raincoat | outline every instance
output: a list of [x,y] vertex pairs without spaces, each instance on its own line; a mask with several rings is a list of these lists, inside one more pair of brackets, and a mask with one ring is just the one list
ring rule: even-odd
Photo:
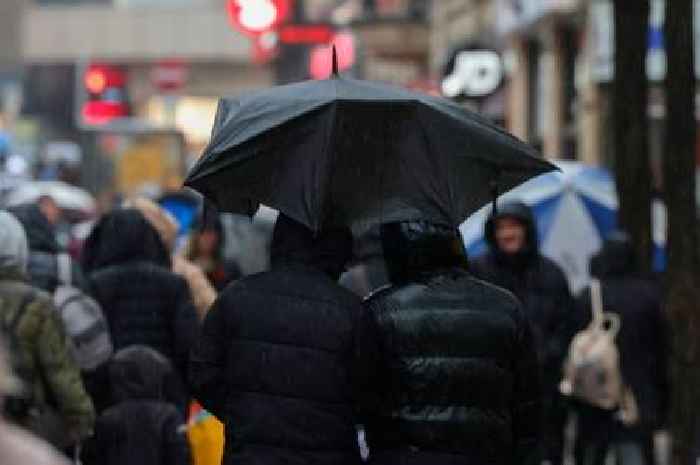
[[374,390],[372,369],[376,357],[369,320],[358,297],[338,285],[337,280],[350,256],[353,240],[348,232],[321,233],[315,240],[310,230],[281,214],[273,235],[271,271],[245,277],[226,288],[208,314],[191,360],[191,388],[196,398],[225,424],[225,465],[309,463],[334,465],[357,464],[360,460],[355,424],[362,421],[359,414],[363,409],[361,396]]
[[521,465],[535,463],[539,433],[540,395],[535,353],[529,325],[517,300],[507,292],[473,278],[465,270],[461,242],[454,230],[422,222],[391,223],[382,227],[382,243],[392,285],[373,294],[367,301],[380,329],[384,357],[382,375],[375,383],[375,388],[383,390],[384,401],[378,413],[366,427],[373,464],[494,464]]

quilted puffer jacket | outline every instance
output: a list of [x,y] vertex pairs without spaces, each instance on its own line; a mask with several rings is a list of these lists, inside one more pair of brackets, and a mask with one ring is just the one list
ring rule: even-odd
[[382,227],[382,240],[392,285],[370,297],[367,302],[379,326],[385,359],[383,363],[386,378],[375,385],[385,387],[385,407],[367,426],[367,435],[375,464],[416,464],[523,465],[535,461],[539,430],[540,398],[536,355],[529,326],[516,299],[506,291],[473,278],[463,269],[464,261],[461,244],[455,231],[426,223],[391,223]]

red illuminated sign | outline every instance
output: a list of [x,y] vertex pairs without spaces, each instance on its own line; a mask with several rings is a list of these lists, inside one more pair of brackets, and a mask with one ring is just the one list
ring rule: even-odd
[[286,25],[282,27],[279,32],[279,41],[286,44],[326,44],[330,43],[334,35],[334,29],[328,25],[322,24],[310,25]]
[[291,0],[227,0],[227,7],[232,26],[246,35],[253,36],[259,35],[277,28],[287,20],[291,12]]

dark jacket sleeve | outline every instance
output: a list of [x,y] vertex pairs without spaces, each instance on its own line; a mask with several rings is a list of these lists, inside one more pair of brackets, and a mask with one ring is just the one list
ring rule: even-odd
[[220,419],[223,418],[225,398],[224,376],[227,341],[226,333],[227,329],[223,308],[222,299],[218,299],[207,314],[190,358],[190,386],[193,396],[211,413]]
[[569,345],[575,334],[573,327],[575,326],[575,303],[570,291],[568,282],[562,271],[555,267],[552,271],[552,278],[554,286],[554,306],[552,310],[556,313],[551,316],[551,320],[555,322],[550,334],[552,335],[547,342],[547,346],[545,366],[550,367],[562,367],[567,354]]
[[174,362],[177,369],[182,376],[184,381],[187,382],[188,366],[190,352],[196,340],[199,321],[187,283],[182,278],[178,277],[178,290],[175,301],[175,310],[172,320]]
[[539,455],[538,445],[540,440],[541,428],[541,385],[536,353],[530,324],[523,317],[515,347],[514,358],[514,395],[512,409],[513,419],[515,454],[513,465],[523,465],[534,464],[538,463]]
[[355,326],[353,339],[354,343],[350,374],[355,400],[357,422],[365,425],[369,416],[378,410],[380,401],[377,385],[381,368],[380,360],[379,335],[378,328],[369,308],[360,306],[357,322]]

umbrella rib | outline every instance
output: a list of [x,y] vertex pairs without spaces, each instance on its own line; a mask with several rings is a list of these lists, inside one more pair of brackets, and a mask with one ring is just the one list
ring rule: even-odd
[[326,161],[325,173],[320,177],[319,181],[322,185],[318,186],[317,192],[320,193],[320,207],[318,213],[315,218],[314,232],[318,232],[321,228],[326,214],[326,210],[328,201],[327,196],[331,195],[332,190],[331,186],[333,181],[334,173],[334,169],[338,155],[335,151],[329,150],[331,146],[337,123],[338,114],[337,101],[331,105],[332,111],[332,115],[328,124],[330,127],[327,128],[324,140],[324,145],[322,150],[323,156],[321,159]]

